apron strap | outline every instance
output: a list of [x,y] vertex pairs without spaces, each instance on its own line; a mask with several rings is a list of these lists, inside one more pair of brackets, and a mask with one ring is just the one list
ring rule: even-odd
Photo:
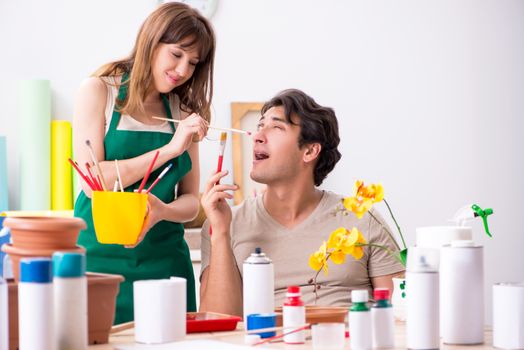
[[[119,86],[117,101],[124,101],[127,95],[129,83],[128,81],[129,75],[127,72],[122,75],[120,88]],[[121,117],[121,112],[117,110],[116,104],[115,102],[115,107],[113,111],[109,129],[108,134],[113,131],[116,130]],[[166,94],[160,94],[168,119],[172,119],[171,109],[168,98]],[[173,134],[176,130],[174,123],[170,123],[173,131]]]

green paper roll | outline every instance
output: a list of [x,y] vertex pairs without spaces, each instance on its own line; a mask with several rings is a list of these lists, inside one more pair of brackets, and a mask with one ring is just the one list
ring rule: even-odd
[[72,130],[70,121],[56,120],[51,121],[51,210],[69,210],[73,209],[73,179],[72,168],[68,160],[72,155]]
[[18,90],[18,119],[20,123],[19,135],[20,145],[20,210],[50,210],[50,133],[51,111],[51,99],[50,80],[24,80],[19,83]]
[[0,136],[0,212],[6,211],[9,209],[8,204],[8,192],[7,171],[7,157],[6,140],[6,136]]

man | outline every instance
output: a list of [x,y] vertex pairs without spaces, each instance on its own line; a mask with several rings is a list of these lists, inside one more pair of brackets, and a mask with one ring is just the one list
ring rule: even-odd
[[[233,196],[225,191],[235,191],[238,186],[223,184],[215,185],[227,172],[217,173],[209,179],[201,201],[208,219],[202,230],[201,311],[211,311],[237,315],[242,315],[242,268],[244,260],[258,247],[273,261],[275,272],[275,305],[282,305],[288,285],[301,285],[305,304],[314,304],[315,296],[312,286],[307,283],[316,273],[308,265],[309,255],[318,250],[323,241],[327,241],[331,232],[340,227],[351,228],[356,227],[362,232],[367,242],[384,245],[393,250],[394,246],[387,233],[388,228],[378,213],[366,214],[360,221],[354,214],[333,216],[334,209],[341,201],[341,196],[317,189],[342,156],[337,148],[339,143],[338,125],[334,110],[319,105],[310,97],[298,90],[285,90],[264,105],[254,141],[253,165],[250,175],[253,180],[266,185],[266,193],[255,198],[247,199],[232,210],[225,201]],[[318,305],[334,305],[347,306],[350,302],[350,290],[355,289],[392,288],[392,278],[405,269],[383,249],[365,246],[363,258],[356,260],[350,255],[342,265],[329,264],[329,275],[319,274]],[[208,232],[211,224],[212,235]]]

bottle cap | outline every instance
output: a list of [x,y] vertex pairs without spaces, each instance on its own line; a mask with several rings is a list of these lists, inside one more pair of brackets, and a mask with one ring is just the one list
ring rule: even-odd
[[70,278],[81,277],[85,275],[86,269],[86,262],[85,255],[81,253],[59,252],[53,253],[53,273],[55,277],[61,277]]
[[260,247],[257,247],[254,253],[253,253],[246,259],[244,263],[251,264],[271,264],[272,261],[263,253]]
[[52,263],[51,259],[47,258],[25,258],[20,260],[20,282],[39,283],[52,283]]
[[288,286],[286,296],[288,297],[292,297],[301,296],[300,286]]
[[376,288],[374,291],[374,299],[377,300],[389,300],[390,294],[390,292],[388,288]]
[[368,291],[366,290],[352,290],[351,293],[351,297],[352,303],[364,302],[368,302]]

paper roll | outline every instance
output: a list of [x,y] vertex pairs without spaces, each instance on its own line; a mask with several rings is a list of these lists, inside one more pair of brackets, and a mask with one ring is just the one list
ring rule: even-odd
[[444,344],[479,344],[484,342],[484,293],[483,250],[482,246],[474,245],[473,241],[453,241],[450,246],[446,246],[441,249],[440,277],[441,295],[441,334]]
[[18,119],[20,123],[20,134],[18,138],[20,150],[20,206],[22,210],[50,210],[50,132],[51,110],[51,95],[50,82],[46,80],[26,80],[20,82],[18,92]]
[[493,346],[498,348],[509,349],[524,349],[524,282],[520,283],[501,283],[493,285]]
[[150,280],[136,281],[133,283],[134,297],[135,339],[137,343],[155,344],[164,343],[181,340],[185,337],[186,331],[186,279],[177,277],[173,277],[169,280]]
[[433,248],[440,248],[445,245],[449,244],[454,240],[472,240],[472,227],[454,226],[430,226],[428,227],[420,227],[416,228],[416,247]]
[[8,210],[8,192],[7,171],[7,157],[6,140],[6,136],[0,136],[0,212]]
[[68,161],[72,156],[72,130],[70,121],[57,120],[51,121],[51,210],[69,210],[73,209],[73,185],[72,168]]

